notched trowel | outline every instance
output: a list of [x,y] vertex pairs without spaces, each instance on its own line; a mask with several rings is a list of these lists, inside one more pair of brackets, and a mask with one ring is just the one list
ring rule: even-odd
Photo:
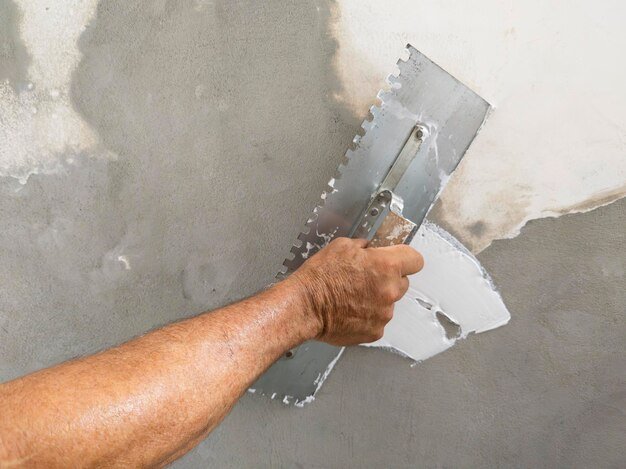
[[[283,278],[293,272],[308,258],[337,236],[367,238],[372,246],[383,246],[410,242],[424,218],[481,127],[490,109],[489,103],[408,44],[409,59],[398,61],[399,74],[389,76],[390,89],[379,93],[380,104],[369,109],[374,119],[363,121],[364,135],[355,137],[353,147],[347,151],[345,164],[340,164],[336,174],[291,250],[293,257],[286,260],[278,277]],[[344,349],[312,340],[290,351],[273,365],[251,388],[257,392],[298,405],[311,401]]]

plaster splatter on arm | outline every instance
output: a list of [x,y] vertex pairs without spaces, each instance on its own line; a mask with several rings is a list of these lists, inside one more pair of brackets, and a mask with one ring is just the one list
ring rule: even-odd
[[417,361],[425,360],[451,347],[459,339],[466,338],[469,333],[480,333],[502,326],[510,320],[510,314],[489,276],[474,256],[449,234],[434,224],[425,222],[410,245],[421,252],[425,260],[424,270],[410,277],[409,291],[396,305],[393,319],[386,326],[383,338],[366,346],[390,348]]

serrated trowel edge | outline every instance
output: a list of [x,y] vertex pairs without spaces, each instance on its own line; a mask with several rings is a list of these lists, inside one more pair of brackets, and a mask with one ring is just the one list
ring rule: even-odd
[[[408,43],[403,52],[407,59],[399,58],[396,63],[396,70],[387,76],[385,81],[390,87],[381,89],[376,94],[378,103],[371,106],[366,117],[359,126],[362,132],[358,132],[353,138],[351,143],[341,159],[333,175],[320,195],[320,200],[311,213],[302,230],[297,237],[290,250],[290,254],[286,257],[276,277],[280,279],[293,272],[309,257],[322,248],[334,237],[337,233],[321,233],[317,231],[313,234],[320,211],[340,192],[342,174],[352,160],[359,155],[357,151],[359,143],[369,130],[376,125],[376,119],[379,115],[386,99],[391,96],[390,91],[398,82],[402,73],[403,64],[409,62],[412,52],[420,53]],[[324,243],[316,242],[320,240]]]
[[[428,166],[414,164],[407,172],[404,188],[399,187],[416,206],[407,208],[412,212],[408,218],[419,224],[434,201],[434,195],[439,193],[449,174],[453,171],[484,121],[489,104],[432,61],[408,44],[405,53],[409,57],[396,61],[396,71],[387,77],[388,89],[379,90],[378,97],[380,103],[370,108],[368,117],[361,124],[362,131],[356,135],[322,194],[320,199],[293,246],[278,275],[279,279],[293,272],[308,258],[337,236],[348,236],[359,215],[368,203],[371,194],[376,190],[416,122],[432,119],[434,124],[440,124],[446,139],[439,144],[444,150],[444,162],[439,160],[436,138],[435,144],[422,159]],[[318,342],[312,341],[302,345],[288,358],[282,358],[252,386],[258,393],[280,398],[286,403],[310,402],[309,397],[315,394],[329,374],[343,349]],[[416,202],[420,196],[416,192],[416,184],[431,183],[433,168],[445,170],[439,176],[441,185],[431,186],[423,202]],[[384,128],[384,133],[371,131],[376,128]],[[450,117],[468,114],[468,118]]]

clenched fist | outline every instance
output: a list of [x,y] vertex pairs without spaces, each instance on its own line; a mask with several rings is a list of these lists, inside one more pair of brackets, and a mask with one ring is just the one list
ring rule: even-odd
[[409,283],[407,276],[421,270],[423,266],[423,258],[419,253],[407,245],[373,248],[366,248],[367,241],[359,239],[337,238],[302,265],[290,278],[299,283],[306,298],[313,320],[317,322],[318,335],[315,339],[336,345],[351,345],[376,341],[382,337],[385,325],[392,319],[394,303],[400,299],[408,289]]

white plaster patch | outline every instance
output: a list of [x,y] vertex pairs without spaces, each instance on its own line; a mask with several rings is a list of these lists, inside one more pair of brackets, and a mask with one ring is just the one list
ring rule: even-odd
[[100,147],[98,136],[72,107],[69,97],[72,73],[82,57],[76,43],[94,13],[99,0],[70,0],[62,2],[52,2],[40,0],[17,0],[16,3],[21,11],[20,34],[30,57],[28,72],[30,83],[24,86],[19,86],[6,80],[0,83],[0,175],[15,177],[24,185],[30,175],[41,173],[48,174],[62,171],[66,164],[73,164],[77,157],[91,156],[115,158],[115,154]]
[[[361,345],[392,350],[417,362],[425,360],[451,347],[460,339],[464,339],[471,333],[481,333],[507,324],[510,319],[510,314],[489,276],[474,256],[450,234],[432,223],[424,222],[410,245],[424,255],[425,265],[421,272],[409,277],[410,285],[408,292],[395,306],[394,317],[386,326],[384,336],[378,341]],[[293,403],[299,408],[314,401],[314,396],[319,390],[336,364],[345,349],[343,347],[339,354],[315,380],[316,389],[312,396]],[[440,312],[453,323],[459,326],[458,336],[449,337],[442,323],[436,317]],[[293,396],[285,396],[282,403],[290,404]],[[275,392],[270,399],[277,397]]]
[[513,237],[529,219],[590,210],[626,195],[626,65],[622,59],[626,47],[626,31],[623,26],[626,4],[617,0],[600,0],[591,7],[586,1],[531,0],[527,2],[505,2],[489,0],[480,3],[446,0],[435,2],[400,0],[392,3],[373,0],[344,0],[337,4],[335,32],[339,47],[336,57],[337,70],[343,85],[339,98],[361,116],[369,108],[405,44],[410,43],[491,102],[496,109],[462,161],[442,196],[442,220],[476,253],[496,239]]
[[[410,287],[406,295],[396,304],[393,318],[386,327],[383,338],[366,346],[390,348],[417,361],[425,360],[449,348],[460,338],[465,338],[470,333],[480,333],[502,326],[509,321],[510,315],[502,299],[489,277],[475,257],[446,232],[431,223],[424,223],[410,245],[421,252],[425,260],[424,269],[419,273],[409,277]],[[437,312],[442,313],[460,327],[459,337],[448,337],[442,324],[437,318]]]

